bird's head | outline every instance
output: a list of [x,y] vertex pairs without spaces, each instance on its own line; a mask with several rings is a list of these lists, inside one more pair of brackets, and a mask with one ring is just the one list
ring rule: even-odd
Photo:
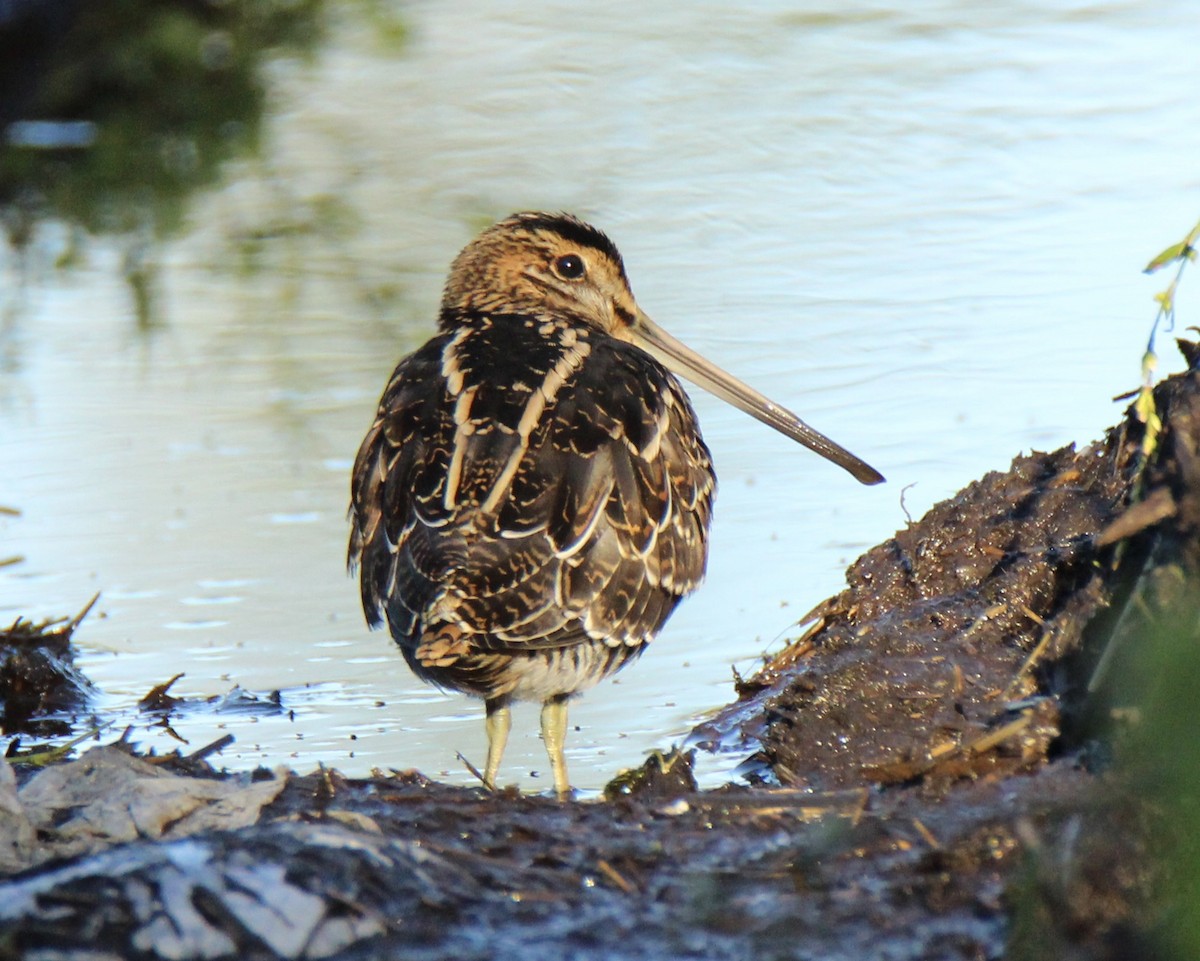
[[526,212],[515,214],[484,231],[459,254],[452,265],[442,300],[442,322],[452,324],[455,317],[474,313],[489,314],[509,313],[566,319],[630,341],[626,330],[635,323],[638,311],[618,249],[603,232],[568,214]]

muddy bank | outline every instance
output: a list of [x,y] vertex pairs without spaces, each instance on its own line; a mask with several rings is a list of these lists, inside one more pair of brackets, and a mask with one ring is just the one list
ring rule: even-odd
[[[1200,376],[1171,377],[1154,391],[1166,431],[1148,446],[1142,424],[1130,416],[1094,446],[1018,457],[1008,472],[989,474],[855,562],[845,591],[816,608],[802,637],[740,687],[738,699],[694,735],[698,746],[740,744],[756,753],[748,785],[697,792],[685,757],[648,759],[642,773],[613,783],[604,801],[578,803],[438,785],[413,772],[350,781],[331,771],[299,776],[281,769],[227,777],[208,767],[213,758],[137,758],[119,744],[37,772],[26,764],[0,774],[0,845],[9,877],[0,882],[0,957],[41,957],[650,958],[1170,958],[1172,923],[1187,919],[1195,850],[1179,799],[1194,791],[1186,742],[1195,722],[1187,684],[1198,671],[1170,660],[1172,639],[1194,649],[1196,619],[1170,617],[1200,593]],[[1179,709],[1168,715],[1159,676]]]
[[1008,472],[988,474],[857,560],[847,572],[848,588],[810,612],[806,634],[740,686],[740,700],[715,718],[711,730],[726,744],[732,728],[746,744],[761,742],[764,774],[781,784],[822,789],[1012,773],[1040,764],[1062,731],[1063,714],[1081,706],[1085,669],[1059,670],[1066,657],[1083,656],[1084,637],[1098,613],[1110,607],[1123,582],[1113,569],[1115,545],[1098,546],[1096,536],[1122,514],[1136,465],[1141,433],[1121,428],[1094,446],[1017,457]]
[[[0,734],[48,737],[70,733],[88,707],[93,691],[91,683],[75,666],[71,637],[97,601],[98,596],[92,598],[80,613],[68,620],[34,623],[20,619],[0,630]],[[10,746],[10,754],[20,744],[15,739]]]
[[[1020,857],[1013,812],[1021,811],[1033,836],[1050,835],[1088,787],[1089,775],[1073,769],[965,787],[953,806],[933,806],[916,791],[822,795],[784,791],[723,790],[666,801],[639,800],[563,805],[545,797],[495,796],[428,783],[414,775],[345,783],[334,775],[250,781],[193,809],[150,772],[138,772],[128,783],[150,780],[129,795],[169,794],[185,819],[210,808],[253,812],[256,824],[235,830],[213,830],[209,814],[191,828],[152,815],[138,802],[139,821],[117,816],[111,846],[74,817],[63,820],[64,843],[82,844],[80,833],[105,846],[103,853],[23,875],[5,885],[0,917],[14,948],[108,946],[115,957],[132,950],[163,957],[321,957],[344,951],[347,957],[784,957],[896,957],[995,957],[1007,937],[1006,880]],[[109,765],[89,754],[92,779]],[[131,840],[138,830],[152,838],[158,824],[165,840]]]

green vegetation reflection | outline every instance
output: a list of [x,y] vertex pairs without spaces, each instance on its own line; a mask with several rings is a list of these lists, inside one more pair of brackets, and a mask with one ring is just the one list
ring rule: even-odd
[[134,293],[140,321],[147,322],[151,314],[149,246],[181,230],[190,194],[217,181],[223,161],[257,152],[268,89],[262,70],[270,53],[311,51],[321,34],[321,0],[249,0],[237,3],[189,2],[185,0],[64,0],[60,3],[22,7],[0,23],[0,87],[11,92],[0,110],[0,212],[10,246],[19,252],[32,241],[38,221],[55,218],[71,227],[75,238],[59,264],[68,267],[78,255],[79,234],[114,234],[126,237],[126,276]]

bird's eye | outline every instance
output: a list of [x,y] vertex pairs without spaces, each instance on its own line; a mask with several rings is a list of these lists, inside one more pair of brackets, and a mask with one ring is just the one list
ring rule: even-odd
[[578,280],[584,276],[586,269],[583,259],[577,254],[571,253],[559,257],[554,260],[552,266],[556,275],[565,280]]

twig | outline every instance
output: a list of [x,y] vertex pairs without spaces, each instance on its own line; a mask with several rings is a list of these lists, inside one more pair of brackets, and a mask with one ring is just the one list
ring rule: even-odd
[[1042,637],[1027,656],[1004,691],[1003,698],[1007,700],[1015,693],[1016,688],[1021,681],[1032,669],[1044,654],[1055,633],[1053,629],[1043,628]]
[[55,762],[63,757],[73,748],[84,741],[94,737],[115,723],[110,721],[90,730],[59,746],[48,750],[22,756],[20,755],[7,759],[12,763],[29,764],[40,767],[48,765]]
[[597,860],[597,868],[625,894],[632,894],[636,892],[636,887],[613,868],[611,864],[604,859]]
[[197,762],[203,760],[212,755],[221,751],[235,741],[234,735],[230,734],[226,734],[207,745],[190,754],[185,756],[183,760],[189,762]]
[[913,817],[911,821],[914,827],[932,850],[938,851],[942,849],[942,845],[928,828],[923,823],[919,818]]
[[65,630],[68,635],[72,634],[74,631],[82,622],[98,601],[101,595],[98,591],[77,615],[66,625]]
[[983,736],[963,745],[963,753],[981,754],[1015,735],[1020,733],[1031,724],[1033,717],[1032,712],[1026,712],[1020,717]]
[[485,788],[493,792],[496,790],[495,786],[488,784],[482,772],[460,752],[456,752],[457,759],[462,762],[469,772],[479,780]]

